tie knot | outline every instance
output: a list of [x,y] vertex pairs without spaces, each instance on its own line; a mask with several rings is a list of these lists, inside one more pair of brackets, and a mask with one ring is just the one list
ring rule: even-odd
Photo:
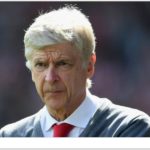
[[73,125],[67,123],[63,123],[58,125],[56,123],[53,127],[53,131],[54,131],[53,137],[66,137],[72,129],[73,127]]

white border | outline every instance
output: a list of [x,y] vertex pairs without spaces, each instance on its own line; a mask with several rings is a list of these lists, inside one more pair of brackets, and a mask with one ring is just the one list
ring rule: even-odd
[[1,138],[0,141],[0,148],[150,148],[150,138]]

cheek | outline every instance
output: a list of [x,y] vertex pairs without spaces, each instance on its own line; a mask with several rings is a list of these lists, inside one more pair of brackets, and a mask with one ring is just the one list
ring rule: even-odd
[[35,73],[33,75],[34,80],[33,80],[35,84],[37,91],[41,98],[43,95],[43,91],[42,93],[43,89],[42,91],[43,87],[42,89],[44,81],[44,80],[43,76]]
[[79,90],[78,89],[84,88],[86,84],[86,72],[80,68],[81,69],[77,69],[73,71],[68,73],[69,74],[64,74],[66,75],[62,76],[62,79],[67,89],[68,93],[70,93],[70,94],[75,92]]

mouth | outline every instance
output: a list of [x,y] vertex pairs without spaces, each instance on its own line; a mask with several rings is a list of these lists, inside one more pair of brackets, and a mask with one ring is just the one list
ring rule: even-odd
[[55,95],[59,94],[63,92],[62,90],[53,90],[49,91],[45,91],[45,94],[48,95]]
[[61,93],[63,91],[49,91],[49,93]]

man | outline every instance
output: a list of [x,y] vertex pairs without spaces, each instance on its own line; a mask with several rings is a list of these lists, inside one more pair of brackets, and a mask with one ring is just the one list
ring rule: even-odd
[[[71,6],[64,6],[66,7],[51,11],[36,18],[33,24],[28,29],[25,34],[24,40],[25,48],[25,55],[27,60],[26,65],[31,71],[32,79],[35,84],[38,93],[45,105],[38,113],[14,123],[11,124],[4,127],[0,130],[0,136],[3,137],[79,137],[150,137],[150,117],[143,112],[133,109],[113,104],[112,102],[107,99],[97,97],[91,94],[88,89],[91,87],[91,83],[90,79],[94,73],[94,66],[96,61],[95,46],[95,38],[92,26],[88,19],[78,8]],[[58,135],[64,133],[68,128],[70,130],[64,135]]]

